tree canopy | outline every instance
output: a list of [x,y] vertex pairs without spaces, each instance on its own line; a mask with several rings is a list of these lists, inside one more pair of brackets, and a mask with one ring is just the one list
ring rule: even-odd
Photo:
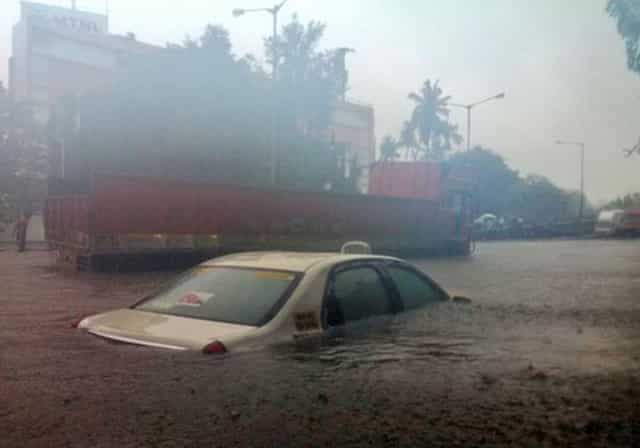
[[385,135],[382,140],[380,147],[380,158],[383,162],[395,159],[398,155],[398,151],[400,144],[395,138],[390,135]]
[[[489,213],[499,216],[518,217],[530,222],[544,224],[550,222],[567,221],[574,220],[578,215],[580,192],[566,191],[558,187],[545,177],[537,175],[520,176],[518,172],[510,168],[501,156],[489,150],[480,147],[476,147],[469,151],[456,152],[448,161],[453,166],[459,166],[472,175],[473,191],[474,217]],[[593,213],[585,200],[587,214]]]
[[[323,188],[328,185],[347,187],[350,183],[345,183],[338,165],[346,153],[346,148],[332,143],[328,131],[335,103],[339,96],[339,88],[342,80],[334,64],[335,50],[323,50],[319,48],[326,28],[324,23],[312,21],[304,25],[294,13],[290,22],[283,26],[277,40],[278,70],[275,89],[278,157],[278,175],[281,184],[306,188]],[[264,43],[268,61],[273,63],[274,45],[272,38],[265,38]]]
[[[616,21],[617,30],[624,40],[626,51],[628,69],[640,75],[640,1],[636,0],[607,0],[606,12]],[[640,154],[640,138],[633,147],[622,150],[628,157],[634,154]]]
[[[228,32],[220,26],[208,25],[199,38],[187,37],[182,44],[168,44],[166,48],[132,59],[109,91],[99,95],[86,95],[76,99],[74,107],[82,117],[81,128],[71,132],[68,140],[73,142],[75,172],[86,175],[92,170],[172,176],[189,179],[264,185],[268,183],[270,161],[272,117],[276,116],[279,184],[319,189],[336,176],[336,155],[331,152],[328,131],[337,83],[331,60],[331,52],[319,49],[325,26],[317,21],[304,25],[294,16],[291,22],[284,25],[277,43],[280,67],[278,79],[274,81],[252,55],[238,57],[233,52]],[[264,48],[268,56],[273,54],[271,39],[266,39]],[[63,122],[73,118],[58,117]]]
[[[457,131],[457,126],[449,122],[449,104],[450,96],[444,96],[443,91],[438,81],[433,82],[427,78],[419,92],[411,92],[407,97],[416,104],[406,128],[402,133],[408,139],[407,143],[413,145],[416,149],[416,156],[424,159],[441,160],[446,152],[451,149],[451,143],[461,143],[461,138]],[[413,138],[417,133],[417,139]]]
[[408,160],[443,160],[446,154],[452,147],[452,143],[458,144],[463,140],[458,132],[458,126],[449,121],[449,104],[450,96],[445,96],[438,80],[434,82],[427,78],[418,92],[412,92],[408,94],[408,99],[412,101],[414,105],[410,118],[403,122],[396,148],[404,147],[404,157]]
[[48,162],[45,129],[36,123],[28,107],[17,107],[11,104],[7,91],[0,82],[0,222],[10,219],[19,211],[31,208],[31,203],[42,197],[44,192],[46,176],[48,171]]
[[[298,17],[294,14],[291,21],[282,27],[277,43],[279,59],[277,84],[278,88],[277,95],[279,107],[278,114],[281,129],[289,133],[300,133],[308,137],[319,137],[326,130],[330,122],[333,106],[338,94],[338,76],[333,65],[333,51],[318,49],[327,25],[312,20],[306,26],[299,21]],[[273,61],[274,45],[271,37],[265,40],[265,51],[269,61]]]
[[607,12],[616,22],[618,32],[622,37],[624,41],[627,55],[627,65],[630,70],[640,74],[640,3],[636,0],[608,0],[606,8]]
[[627,194],[623,196],[618,197],[604,205],[602,208],[607,210],[612,209],[619,209],[640,208],[640,191],[635,193]]
[[500,155],[478,146],[469,151],[456,152],[448,161],[451,165],[460,167],[471,173],[474,187],[474,203],[476,208],[475,213],[479,215],[490,213],[497,215],[502,215],[508,212],[512,199],[511,195],[520,180],[517,172],[511,169]]

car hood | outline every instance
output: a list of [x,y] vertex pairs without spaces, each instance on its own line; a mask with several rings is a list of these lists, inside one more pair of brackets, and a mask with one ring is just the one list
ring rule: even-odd
[[210,342],[218,340],[224,343],[226,339],[231,337],[235,338],[256,331],[257,327],[235,324],[202,320],[129,309],[120,309],[89,317],[80,322],[79,327],[93,334],[110,339],[136,344],[180,350],[194,349],[199,350]]

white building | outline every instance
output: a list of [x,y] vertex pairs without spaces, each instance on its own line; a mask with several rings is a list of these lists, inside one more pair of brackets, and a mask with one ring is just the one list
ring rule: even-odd
[[338,102],[335,108],[330,130],[332,139],[335,143],[344,145],[347,150],[346,158],[347,164],[345,171],[350,175],[354,170],[347,163],[355,159],[360,175],[358,179],[358,188],[363,193],[368,192],[370,166],[375,162],[376,153],[375,122],[374,110],[372,106],[348,100]]
[[31,105],[39,121],[46,122],[52,106],[64,95],[74,95],[108,87],[128,54],[147,50],[154,47],[137,42],[132,36],[121,36],[108,34],[108,19],[106,15],[53,6],[22,2],[20,20],[13,28],[12,56],[9,61],[9,89],[12,100],[17,104],[26,103]]

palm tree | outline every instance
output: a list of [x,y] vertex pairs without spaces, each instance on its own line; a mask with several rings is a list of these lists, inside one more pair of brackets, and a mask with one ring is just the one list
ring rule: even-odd
[[424,83],[419,93],[412,92],[407,97],[416,103],[409,123],[413,133],[417,133],[419,144],[418,151],[422,151],[422,157],[440,159],[445,151],[451,149],[451,142],[460,142],[461,138],[457,131],[457,127],[449,122],[449,110],[448,103],[451,96],[444,96],[438,81],[432,82],[428,78]]
[[400,135],[400,143],[405,149],[405,158],[408,160],[412,159],[416,161],[419,148],[418,141],[417,143],[415,136],[415,124],[411,121],[408,120],[403,123]]
[[386,135],[383,139],[380,146],[380,156],[382,163],[393,159],[397,157],[398,155],[399,142],[395,138],[390,135]]

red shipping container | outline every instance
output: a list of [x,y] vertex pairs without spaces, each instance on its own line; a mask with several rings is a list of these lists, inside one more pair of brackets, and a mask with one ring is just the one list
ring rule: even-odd
[[446,250],[461,253],[468,251],[469,227],[464,221],[468,215],[444,206],[440,165],[428,162],[392,162],[378,165],[371,171],[371,195],[294,191],[181,181],[157,178],[124,176],[95,176],[87,193],[54,192],[48,199],[45,218],[47,241],[67,258],[91,265],[92,257],[99,256],[189,252],[204,254],[270,249],[291,250],[338,250],[343,243],[350,240],[366,240],[380,253],[423,252]]
[[441,195],[441,167],[439,163],[426,161],[408,162],[394,161],[378,163],[372,167],[370,175],[369,194],[379,196],[410,198],[416,199],[437,200]]

